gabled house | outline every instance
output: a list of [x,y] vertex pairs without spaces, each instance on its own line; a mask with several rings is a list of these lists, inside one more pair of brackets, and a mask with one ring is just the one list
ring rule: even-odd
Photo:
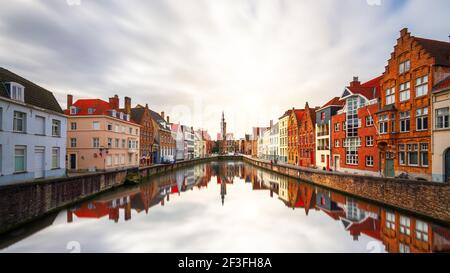
[[154,128],[153,123],[151,117],[150,110],[147,103],[144,108],[144,106],[138,104],[136,107],[131,109],[131,119],[141,125],[140,136],[140,166],[148,166],[153,164],[153,160],[154,156],[153,157],[154,150],[153,152],[154,140]]
[[4,185],[31,180],[43,178],[64,176],[66,172],[65,162],[66,152],[67,119],[52,92],[4,68],[0,68],[0,185]]
[[338,171],[359,174],[378,176],[380,175],[379,158],[379,151],[375,144],[375,140],[378,136],[378,132],[374,122],[375,115],[379,108],[380,81],[382,77],[375,78],[365,83],[361,83],[357,76],[353,80],[345,89],[340,99],[344,103],[344,107],[340,110],[331,118],[332,130],[331,134],[332,144],[332,162],[333,170]]

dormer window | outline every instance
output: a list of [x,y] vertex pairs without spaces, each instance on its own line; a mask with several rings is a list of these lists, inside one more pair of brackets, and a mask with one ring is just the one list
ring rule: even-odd
[[407,60],[407,61],[400,63],[399,68],[399,73],[401,74],[409,71],[410,69],[410,60]]
[[95,108],[88,108],[88,114],[93,114],[95,112]]
[[75,106],[71,106],[70,109],[70,114],[73,115],[77,114],[77,108]]
[[112,117],[116,117],[117,115],[116,114],[116,110],[112,110],[111,113],[111,115]]
[[120,119],[123,120],[124,119],[123,114],[123,112],[120,112]]
[[24,87],[18,83],[12,82],[8,85],[10,85],[10,98],[14,100],[18,100],[19,101],[24,102]]

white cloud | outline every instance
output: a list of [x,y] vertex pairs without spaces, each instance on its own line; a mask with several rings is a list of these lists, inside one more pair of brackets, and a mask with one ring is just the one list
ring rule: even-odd
[[267,125],[270,119],[275,119],[292,106],[303,107],[307,99],[311,105],[321,105],[333,96],[339,96],[344,87],[354,75],[359,75],[363,81],[381,74],[401,28],[408,26],[414,35],[447,40],[448,30],[447,15],[450,5],[449,1],[382,1],[378,2],[346,0],[299,1],[295,0],[261,1],[203,1],[199,0],[146,2],[128,1],[80,1],[80,5],[69,5],[63,1],[11,1],[3,5],[0,11],[0,64],[54,91],[61,103],[65,105],[65,94],[71,91],[76,97],[85,96],[106,98],[115,94],[131,96],[134,103],[147,103],[157,111],[165,110],[175,120],[207,128],[213,136],[219,131],[220,112],[225,109],[228,121],[228,128],[239,136],[250,131],[251,126]]

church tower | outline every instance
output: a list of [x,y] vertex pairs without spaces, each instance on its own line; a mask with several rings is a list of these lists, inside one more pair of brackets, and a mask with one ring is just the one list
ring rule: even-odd
[[221,133],[222,139],[220,143],[220,153],[224,154],[225,152],[226,154],[226,133],[226,123],[224,115],[224,112],[222,112],[221,129]]

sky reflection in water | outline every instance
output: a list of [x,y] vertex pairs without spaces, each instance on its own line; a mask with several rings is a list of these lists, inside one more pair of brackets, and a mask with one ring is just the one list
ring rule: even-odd
[[[16,231],[0,244],[1,252],[378,252],[399,252],[403,251],[424,252],[450,250],[450,230],[406,215],[410,225],[400,226],[400,213],[354,199],[286,177],[273,174],[243,163],[223,162],[213,162],[178,171],[173,173],[153,178],[148,182],[137,186],[120,188],[41,220],[39,224],[32,224]],[[397,217],[397,221],[391,225],[390,215]]]

